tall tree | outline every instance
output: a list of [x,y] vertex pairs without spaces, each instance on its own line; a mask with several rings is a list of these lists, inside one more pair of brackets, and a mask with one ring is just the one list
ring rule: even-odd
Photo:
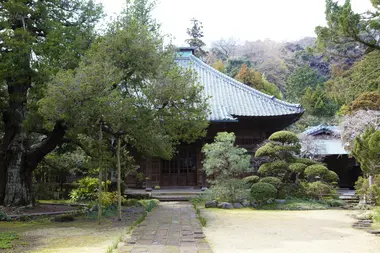
[[380,2],[377,0],[370,0],[375,10],[376,11],[368,11],[362,14],[355,13],[352,9],[350,0],[346,0],[343,5],[339,5],[338,1],[330,0],[326,0],[326,14],[327,26],[325,27],[318,26],[315,30],[318,37],[317,40],[317,44],[318,48],[326,51],[329,53],[346,57],[359,57],[363,54],[363,50],[359,50],[356,48],[361,47],[368,50],[368,52],[374,50],[380,50],[380,25],[379,21],[380,17]]
[[13,205],[26,205],[32,202],[31,190],[32,172],[41,160],[59,144],[61,143],[67,127],[62,120],[53,122],[50,129],[43,129],[37,110],[38,106],[35,102],[44,95],[44,88],[47,80],[59,69],[71,69],[77,66],[80,58],[88,48],[95,37],[94,26],[101,16],[101,8],[92,1],[78,0],[66,0],[58,1],[54,0],[38,1],[13,0],[0,2],[0,42],[1,46],[0,57],[0,82],[5,85],[2,91],[2,112],[4,134],[2,139],[0,157],[0,204]]
[[187,28],[187,34],[191,37],[188,39],[184,41],[190,46],[195,48],[195,55],[200,58],[203,59],[207,56],[207,52],[202,48],[207,44],[204,43],[202,39],[204,36],[203,31],[203,27],[202,22],[201,22],[195,18],[191,19],[192,26],[189,28]]
[[306,67],[302,67],[295,70],[289,77],[286,82],[287,94],[287,98],[292,101],[296,102],[300,102],[301,97],[305,94],[306,88],[310,87],[314,90],[318,85],[322,83],[322,81],[316,72],[309,67],[308,66]]
[[368,127],[364,133],[360,135],[355,138],[354,146],[352,150],[352,154],[359,163],[362,170],[364,174],[364,176],[368,178],[369,188],[374,184],[374,178],[375,174],[379,172],[380,159],[379,152],[380,150],[379,145],[380,135],[380,131],[376,131],[373,127]]
[[[148,156],[157,156],[170,159],[177,144],[181,142],[191,142],[203,135],[208,124],[207,119],[207,104],[202,95],[202,87],[197,83],[191,70],[180,68],[175,61],[175,51],[173,46],[164,47],[163,39],[158,26],[150,17],[152,4],[149,0],[137,0],[131,5],[116,22],[111,25],[105,36],[96,41],[85,55],[75,71],[69,70],[60,71],[49,84],[47,91],[48,96],[39,101],[41,114],[45,117],[48,122],[64,121],[70,128],[66,135],[72,139],[77,140],[83,135],[94,142],[102,132],[104,140],[114,138],[117,142]],[[122,165],[118,162],[114,162],[118,168]],[[118,144],[117,155],[121,151]],[[100,161],[98,167],[104,166]]]

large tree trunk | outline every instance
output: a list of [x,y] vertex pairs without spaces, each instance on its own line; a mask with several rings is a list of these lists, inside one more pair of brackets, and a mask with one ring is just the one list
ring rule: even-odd
[[6,192],[4,202],[5,205],[10,205],[19,206],[28,205],[32,203],[32,191],[31,185],[32,179],[31,170],[27,166],[26,154],[25,145],[25,134],[19,133],[14,139],[9,149],[10,153],[9,158],[9,162],[7,168],[7,175]]

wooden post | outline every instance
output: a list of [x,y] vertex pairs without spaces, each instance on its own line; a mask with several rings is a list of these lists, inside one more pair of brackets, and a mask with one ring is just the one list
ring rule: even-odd
[[146,176],[146,189],[144,189],[148,192],[151,192],[152,190],[152,159],[150,156],[147,158],[146,165],[146,172],[145,170]]
[[[101,162],[99,160],[99,177],[98,196],[98,222],[99,226],[101,224],[102,208],[102,170],[101,166],[102,166]],[[98,151],[100,157],[101,149],[101,142],[103,137],[102,126],[102,121],[100,121],[99,134],[99,140]],[[99,156],[98,159],[101,159]]]
[[120,137],[117,137],[117,183],[118,201],[118,220],[121,221],[121,172],[120,155],[120,150],[121,146],[120,141],[121,143]]

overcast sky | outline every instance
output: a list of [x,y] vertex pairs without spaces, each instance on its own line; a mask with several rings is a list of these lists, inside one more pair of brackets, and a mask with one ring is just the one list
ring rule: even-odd
[[[177,46],[184,45],[184,40],[187,38],[186,29],[191,26],[190,19],[195,18],[203,22],[204,29],[205,41],[209,46],[212,41],[217,40],[223,37],[227,38],[232,37],[236,38],[243,42],[247,40],[270,39],[278,41],[287,41],[296,40],[308,36],[315,36],[314,29],[316,26],[325,24],[325,0],[217,0],[158,0],[158,4],[153,16],[162,24],[162,29],[163,33],[172,35],[175,39],[174,41]],[[123,8],[125,0],[96,0],[103,3],[105,11],[108,15],[114,15],[119,13]],[[371,8],[370,0],[351,0],[354,11],[361,13]]]

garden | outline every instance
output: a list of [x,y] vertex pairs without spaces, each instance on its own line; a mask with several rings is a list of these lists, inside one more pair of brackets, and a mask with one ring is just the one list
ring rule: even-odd
[[[205,155],[204,166],[205,171],[209,178],[210,189],[205,192],[200,198],[192,200],[196,203],[204,203],[206,208],[215,207],[226,209],[237,209],[248,207],[257,209],[292,210],[312,210],[343,206],[345,202],[339,199],[336,192],[338,179],[338,175],[319,162],[302,156],[300,140],[294,133],[287,131],[282,131],[272,134],[256,151],[252,159],[245,149],[235,146],[235,134],[223,132],[217,135],[214,142],[204,146],[203,151]],[[256,164],[258,169],[253,168],[252,163]]]
[[[99,182],[98,178],[85,177],[76,182],[77,187],[71,190],[68,200],[39,200],[35,206],[19,207],[1,207],[0,212],[0,249],[9,252],[112,252],[122,238],[126,236],[144,219],[148,212],[152,211],[158,204],[157,200],[148,200],[126,199],[121,196],[121,215],[118,214],[118,191],[101,191],[101,215],[99,220],[99,195],[98,188]],[[112,190],[109,182],[102,182],[103,187]]]

